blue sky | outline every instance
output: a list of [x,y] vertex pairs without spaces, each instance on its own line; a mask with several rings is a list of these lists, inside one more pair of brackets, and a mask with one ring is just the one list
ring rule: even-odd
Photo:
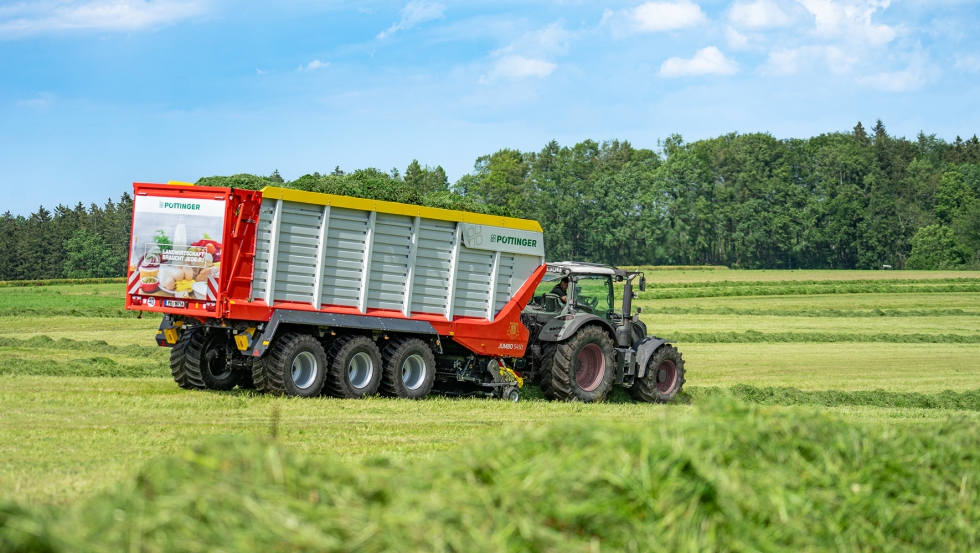
[[162,182],[241,172],[268,174],[277,169],[289,180],[306,173],[373,166],[403,170],[412,159],[445,167],[452,181],[471,170],[475,158],[506,147],[537,151],[553,138],[566,145],[586,139],[625,139],[640,147],[656,148],[658,140],[677,132],[690,141],[731,132],[769,132],[778,137],[805,137],[883,120],[891,133],[912,137],[922,130],[948,140],[980,132],[980,2],[944,0],[670,0],[649,2],[509,1],[452,3],[448,1],[346,2],[287,0],[271,3],[224,0],[102,0],[14,2],[0,0],[0,210],[26,215],[43,205],[100,202],[117,197],[135,181]]

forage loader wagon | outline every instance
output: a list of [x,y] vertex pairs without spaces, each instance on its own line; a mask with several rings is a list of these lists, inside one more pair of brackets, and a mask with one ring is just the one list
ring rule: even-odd
[[[489,395],[517,401],[526,376],[541,384],[548,397],[589,401],[601,400],[615,382],[645,393],[636,396],[652,402],[673,399],[683,383],[683,360],[666,341],[648,337],[638,317],[629,314],[634,273],[593,266],[545,263],[542,229],[535,221],[271,187],[258,191],[176,185],[136,183],[126,309],[164,313],[156,342],[171,349],[171,373],[180,387],[223,390],[251,386],[262,392],[309,397],[323,394],[351,398],[380,394],[417,399],[434,392],[452,395]],[[612,310],[613,280],[627,280],[623,313]],[[572,287],[565,298],[552,295],[555,278],[569,278]],[[600,280],[608,293],[606,298],[592,298]]]

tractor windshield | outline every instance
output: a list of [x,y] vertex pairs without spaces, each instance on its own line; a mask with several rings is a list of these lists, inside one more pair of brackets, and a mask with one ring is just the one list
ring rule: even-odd
[[575,308],[586,311],[607,318],[613,309],[614,296],[611,277],[602,275],[582,276],[577,278],[575,282],[574,294]]

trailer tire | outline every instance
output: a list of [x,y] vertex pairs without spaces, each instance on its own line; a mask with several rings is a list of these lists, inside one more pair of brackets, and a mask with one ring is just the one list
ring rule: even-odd
[[603,401],[613,385],[615,374],[612,339],[605,330],[597,326],[589,325],[581,328],[572,338],[560,343],[556,349],[551,372],[550,392],[555,399],[590,403]]
[[684,361],[681,354],[676,347],[665,343],[655,351],[648,362],[644,377],[637,380],[629,390],[631,396],[636,400],[651,403],[666,403],[675,399],[680,392],[685,382],[685,376]]
[[423,399],[431,392],[434,383],[436,368],[434,355],[430,347],[420,339],[412,338],[395,338],[383,351],[384,367],[380,390],[382,394],[387,396],[411,399]]
[[203,326],[184,332],[171,353],[171,370],[176,382],[185,389],[209,389],[221,391],[231,390],[246,376],[227,366],[226,348],[230,340],[226,332],[213,331]]
[[[257,388],[267,393],[301,397],[313,397],[320,394],[324,384],[326,369],[326,356],[320,342],[310,335],[298,333],[288,333],[276,339],[265,359],[253,364],[253,378]],[[255,378],[256,372],[262,373]]]
[[173,379],[182,389],[201,389],[205,388],[204,383],[199,374],[189,373],[187,369],[188,351],[191,342],[197,333],[197,329],[182,332],[178,340],[171,350],[170,361],[170,366]]
[[333,341],[328,356],[328,371],[324,390],[334,397],[351,399],[372,396],[377,394],[382,378],[382,358],[380,350],[374,342],[366,336],[349,335],[340,337]]

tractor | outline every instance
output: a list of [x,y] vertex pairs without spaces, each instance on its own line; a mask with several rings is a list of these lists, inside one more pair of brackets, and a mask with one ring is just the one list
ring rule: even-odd
[[[638,277],[638,291],[645,291],[645,278],[642,272],[628,271],[605,265],[577,262],[547,263],[547,271],[521,315],[522,322],[531,331],[526,356],[516,362],[515,369],[539,386],[547,399],[592,402],[603,401],[614,385],[624,386],[635,400],[656,403],[666,403],[677,398],[685,381],[684,361],[678,349],[665,339],[647,335],[646,325],[639,318],[641,308],[632,313],[632,301],[636,296],[632,282]],[[623,283],[622,309],[615,309],[615,283]],[[567,282],[567,288],[562,289],[561,282]]]

